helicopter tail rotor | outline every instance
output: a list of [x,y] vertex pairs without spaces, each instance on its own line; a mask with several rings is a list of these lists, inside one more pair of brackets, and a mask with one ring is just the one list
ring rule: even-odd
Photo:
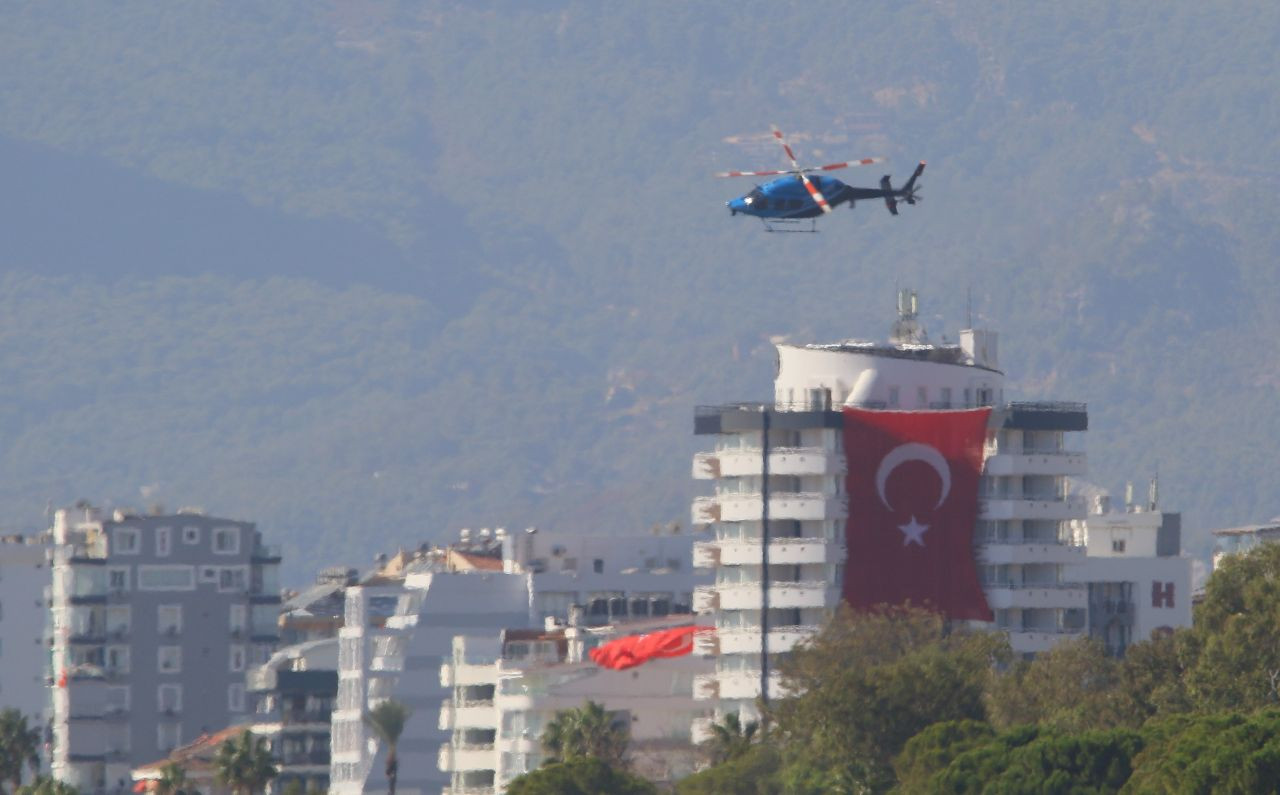
[[925,161],[920,161],[912,175],[903,187],[904,199],[907,203],[913,205],[923,197],[917,196],[917,192],[921,186],[916,185],[917,180],[923,172],[926,165]]

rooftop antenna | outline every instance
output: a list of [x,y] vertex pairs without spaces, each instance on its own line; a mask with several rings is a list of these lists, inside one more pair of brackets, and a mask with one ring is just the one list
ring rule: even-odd
[[916,291],[908,288],[898,289],[897,298],[897,306],[898,318],[894,323],[891,331],[890,342],[896,344],[917,344],[927,342],[927,333],[918,318],[918,297]]
[[1149,506],[1149,510],[1154,512],[1157,509],[1159,488],[1158,483],[1158,464],[1155,473],[1150,481],[1148,498]]
[[966,291],[967,328],[972,329],[973,327],[972,298],[972,286],[968,285]]

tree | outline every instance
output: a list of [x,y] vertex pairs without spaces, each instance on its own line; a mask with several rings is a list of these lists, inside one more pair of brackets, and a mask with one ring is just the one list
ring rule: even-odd
[[364,721],[379,737],[387,745],[387,753],[384,771],[387,778],[389,795],[395,795],[398,771],[397,744],[412,710],[395,700],[386,700],[379,703],[364,715]]
[[1181,716],[1153,722],[1144,728],[1148,746],[1134,759],[1132,775],[1124,792],[1195,792],[1236,793],[1275,792],[1280,778],[1280,710],[1266,710],[1251,715],[1231,714]]
[[1007,657],[1007,639],[995,633],[951,632],[939,615],[915,608],[896,608],[859,614],[843,606],[824,630],[810,643],[800,647],[780,666],[785,691],[798,694],[775,702],[769,712],[788,764],[782,776],[787,787],[802,790],[884,790],[894,782],[891,761],[914,734],[937,721],[986,718],[984,698],[994,663]]
[[928,727],[910,739],[899,756],[893,762],[900,790],[904,792],[922,792],[931,778],[946,767],[960,754],[989,742],[996,734],[988,723],[970,720],[960,720],[937,723]]
[[903,791],[934,793],[1017,793],[1028,792],[1061,793],[1101,793],[1118,791],[1130,777],[1133,760],[1143,746],[1142,736],[1130,730],[1088,731],[1073,734],[1031,726],[1019,726],[957,756],[921,788]]
[[230,788],[235,795],[251,795],[264,789],[266,784],[278,774],[277,768],[263,738],[255,738],[251,731],[246,729],[233,740],[227,740],[219,749],[214,760],[217,782]]
[[588,756],[577,756],[566,760],[553,762],[512,780],[505,791],[510,795],[600,795],[604,793],[611,795],[652,795],[657,792],[652,783],[616,768],[599,758]]
[[154,792],[158,795],[196,795],[197,791],[188,781],[185,769],[181,766],[174,762],[168,762],[160,768],[161,777],[157,780]]
[[22,785],[24,769],[29,768],[34,776],[38,774],[40,763],[39,753],[40,743],[40,734],[38,729],[29,727],[26,716],[13,707],[0,711],[0,780],[9,782],[12,790],[16,792]]
[[778,749],[767,743],[756,743],[737,756],[680,780],[676,785],[677,795],[721,795],[728,792],[737,795],[779,795],[783,790],[778,774],[783,761]]
[[16,795],[79,795],[79,790],[75,787],[53,778],[37,775],[31,784],[20,787],[16,790]]
[[750,749],[755,739],[759,726],[757,720],[742,724],[739,713],[732,712],[725,715],[722,721],[711,726],[712,735],[704,744],[712,763],[717,764],[739,757]]
[[1280,702],[1280,636],[1274,630],[1280,623],[1280,545],[1264,544],[1246,554],[1227,557],[1208,580],[1203,601],[1195,607],[1193,631],[1182,634],[1179,655],[1186,670],[1187,695],[1196,708],[1213,711],[1248,711]]
[[1107,657],[1101,644],[1093,639],[1084,638],[1060,643],[1049,651],[1041,653],[1032,662],[1021,662],[1006,674],[995,678],[989,691],[988,706],[993,724],[1003,727],[1030,724],[1049,725],[1069,731],[1141,724],[1118,685],[1121,675],[1119,662]]
[[581,757],[596,758],[615,768],[623,766],[629,739],[629,726],[618,723],[600,704],[588,700],[582,707],[558,712],[545,728],[542,737],[542,745],[553,761],[567,761]]

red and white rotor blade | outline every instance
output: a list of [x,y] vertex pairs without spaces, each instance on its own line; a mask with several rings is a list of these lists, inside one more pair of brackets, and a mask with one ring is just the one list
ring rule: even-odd
[[776,138],[783,148],[792,165],[794,171],[801,171],[797,160],[789,145],[785,140],[781,132],[776,125],[772,125],[772,135]]
[[811,196],[825,214],[832,212],[832,208],[817,187],[803,174],[801,174],[801,179]]
[[818,171],[827,171],[840,169],[848,167],[867,165],[884,162],[886,158],[865,158],[858,160],[830,164],[812,168],[807,170]]
[[774,176],[792,173],[788,171],[774,170],[768,171],[738,171],[720,172],[714,175],[717,177],[732,177],[755,176]]

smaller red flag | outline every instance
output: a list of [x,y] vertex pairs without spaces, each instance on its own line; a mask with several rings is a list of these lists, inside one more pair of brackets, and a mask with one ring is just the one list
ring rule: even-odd
[[638,666],[652,659],[683,656],[693,652],[693,634],[702,631],[713,631],[713,627],[701,626],[686,626],[640,635],[632,635],[616,639],[591,650],[588,655],[599,666],[615,670],[623,670]]

